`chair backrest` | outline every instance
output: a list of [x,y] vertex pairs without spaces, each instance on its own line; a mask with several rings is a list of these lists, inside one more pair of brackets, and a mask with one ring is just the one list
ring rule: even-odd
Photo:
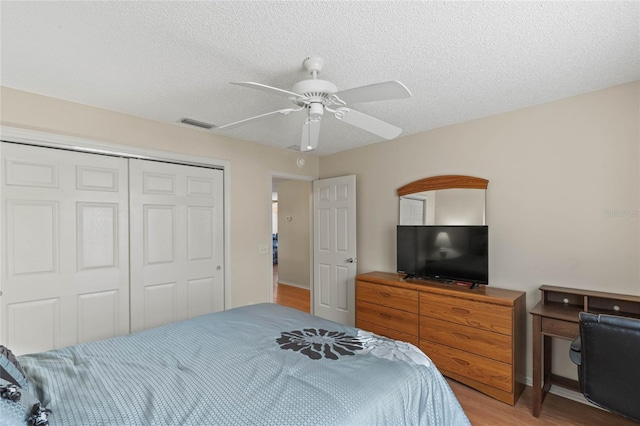
[[587,400],[608,410],[640,422],[640,319],[619,316],[605,315],[598,315],[580,312],[581,352],[580,382],[582,392]]

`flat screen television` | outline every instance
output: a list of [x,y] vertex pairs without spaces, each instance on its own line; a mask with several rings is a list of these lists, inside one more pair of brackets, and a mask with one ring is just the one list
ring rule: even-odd
[[423,278],[447,282],[459,282],[470,283],[474,287],[480,284],[488,284],[488,226],[397,225],[397,271],[413,278]]

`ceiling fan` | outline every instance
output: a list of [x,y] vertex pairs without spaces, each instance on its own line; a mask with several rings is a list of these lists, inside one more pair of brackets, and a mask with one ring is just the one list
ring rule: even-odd
[[319,57],[311,56],[302,61],[304,66],[313,78],[300,81],[293,86],[292,91],[285,90],[254,82],[231,82],[231,84],[247,87],[286,97],[294,103],[296,107],[278,110],[217,127],[216,130],[230,129],[279,114],[285,115],[305,110],[308,114],[303,124],[300,150],[309,151],[317,148],[319,136],[321,119],[326,111],[332,113],[335,118],[386,139],[393,139],[402,133],[402,129],[380,120],[347,107],[347,104],[406,98],[410,97],[411,93],[403,84],[397,81],[388,81],[339,91],[333,83],[317,78],[324,64],[324,60]]

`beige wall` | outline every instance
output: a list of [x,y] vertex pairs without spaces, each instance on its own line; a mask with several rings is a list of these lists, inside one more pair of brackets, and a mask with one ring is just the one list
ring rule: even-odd
[[[271,195],[270,191],[271,171],[310,176],[318,176],[318,157],[281,149],[277,149],[175,124],[159,122],[2,87],[0,91],[0,125],[68,135],[97,141],[220,159],[230,162],[230,211],[231,307],[269,301],[269,290],[272,281],[269,255],[259,254],[259,244],[271,245]],[[306,166],[302,169],[297,167],[295,159],[302,155],[306,160]]]
[[[490,228],[490,286],[526,291],[528,308],[540,301],[538,287],[544,284],[640,295],[639,251],[640,137],[640,81],[545,104],[438,129],[320,158],[320,177],[325,178],[348,174],[357,175],[358,234],[358,273],[376,270],[396,271],[395,229],[398,213],[397,187],[421,178],[445,174],[463,174],[489,179],[487,195],[487,223]],[[575,368],[566,355],[568,347],[560,344],[555,354],[554,371],[575,377]],[[531,377],[530,334],[528,330],[528,376]]]
[[[281,283],[310,288],[310,281],[311,223],[310,218],[311,182],[289,180],[278,183],[278,236],[279,240],[278,255],[278,281]],[[287,218],[291,218],[290,222]]]

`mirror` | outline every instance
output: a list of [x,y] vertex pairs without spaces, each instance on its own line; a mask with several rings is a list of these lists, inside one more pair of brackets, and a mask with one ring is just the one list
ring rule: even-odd
[[457,175],[448,175],[426,178],[410,183],[398,189],[399,201],[399,225],[486,225],[486,200],[485,196],[488,180],[474,177]]

